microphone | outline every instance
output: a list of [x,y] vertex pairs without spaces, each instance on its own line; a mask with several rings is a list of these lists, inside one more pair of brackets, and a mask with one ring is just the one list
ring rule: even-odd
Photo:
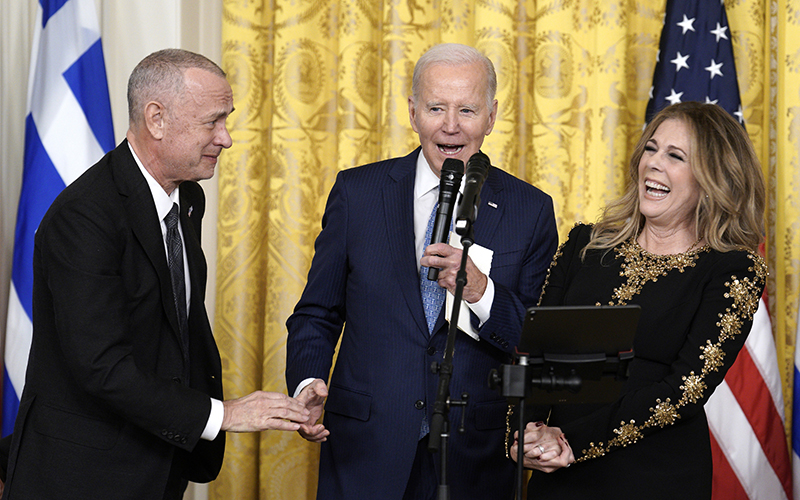
[[490,167],[490,161],[487,155],[479,151],[471,156],[467,163],[465,183],[464,191],[458,205],[456,224],[456,231],[462,235],[468,231],[477,216],[478,208],[480,201],[480,192]]
[[[453,158],[446,158],[443,164],[440,175],[439,199],[437,211],[434,222],[430,244],[445,242],[447,241],[455,204],[464,171],[464,165],[463,161]],[[428,271],[428,279],[434,281],[438,279],[438,275],[439,269],[431,267]]]

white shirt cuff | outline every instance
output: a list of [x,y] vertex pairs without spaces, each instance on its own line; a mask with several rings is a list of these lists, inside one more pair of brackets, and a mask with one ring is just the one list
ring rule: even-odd
[[490,318],[490,314],[495,292],[495,287],[491,278],[487,277],[487,285],[483,295],[480,300],[472,304],[468,303],[467,304],[470,309],[479,319],[479,327],[483,325]]
[[296,398],[304,388],[312,383],[315,379],[316,378],[307,378],[300,382],[294,392],[293,397]]
[[213,441],[216,438],[220,431],[224,416],[224,407],[222,401],[212,398],[211,399],[211,411],[206,426],[201,435],[201,439],[209,441]]

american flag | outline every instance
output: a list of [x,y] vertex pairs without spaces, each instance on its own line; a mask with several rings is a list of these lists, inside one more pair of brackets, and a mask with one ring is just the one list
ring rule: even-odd
[[[791,466],[784,429],[784,408],[781,381],[772,331],[766,303],[762,300],[746,343],[726,377],[705,406],[710,427],[714,465],[713,500],[776,500],[793,498]],[[646,114],[647,122],[662,108],[678,102],[694,101],[718,104],[745,126],[734,62],[731,32],[722,0],[668,0],[651,93]]]
[[646,115],[647,122],[662,108],[678,102],[695,101],[718,104],[744,124],[734,61],[730,30],[722,1],[708,0],[668,0],[660,42],[658,57]]

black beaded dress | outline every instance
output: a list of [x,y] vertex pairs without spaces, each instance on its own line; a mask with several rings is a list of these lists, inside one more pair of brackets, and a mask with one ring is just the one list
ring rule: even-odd
[[538,407],[535,418],[562,429],[575,455],[577,463],[549,474],[534,471],[528,486],[528,499],[709,499],[711,495],[712,464],[709,433],[703,405],[720,382],[744,344],[765,285],[767,269],[763,259],[750,251],[717,252],[706,246],[681,254],[660,256],[648,253],[633,239],[609,251],[592,249],[581,262],[580,251],[589,241],[591,226],[578,224],[571,231],[568,239],[557,251],[544,289],[541,306],[639,304],[641,316],[634,342],[635,355],[621,397],[611,405]]

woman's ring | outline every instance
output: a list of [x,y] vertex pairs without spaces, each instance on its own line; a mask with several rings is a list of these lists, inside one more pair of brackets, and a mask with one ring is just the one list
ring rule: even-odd
[[545,450],[543,446],[541,445],[537,445],[537,447],[538,447],[540,451],[540,455],[545,453]]

